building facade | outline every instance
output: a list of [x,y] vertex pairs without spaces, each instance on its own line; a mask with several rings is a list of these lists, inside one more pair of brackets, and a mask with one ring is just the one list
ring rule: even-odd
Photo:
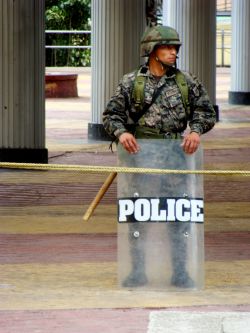
[[[44,77],[45,73],[44,16],[44,6],[45,0],[0,0],[0,125],[1,129],[0,144],[0,160],[18,162],[48,162],[48,154],[45,144],[45,116]],[[89,138],[101,138],[104,134],[102,128],[102,113],[118,82],[123,74],[136,68],[140,65],[139,48],[140,39],[146,25],[145,5],[147,0],[92,0],[92,119],[89,125]],[[178,66],[195,74],[205,85],[215,105],[215,94],[216,10],[216,0],[163,0],[163,23],[174,27],[179,31],[183,45],[181,49]],[[237,104],[250,104],[250,73],[249,69],[250,49],[250,0],[234,0],[231,5],[232,19],[232,58],[231,89],[229,93],[229,102]],[[230,1],[224,2],[227,10]]]

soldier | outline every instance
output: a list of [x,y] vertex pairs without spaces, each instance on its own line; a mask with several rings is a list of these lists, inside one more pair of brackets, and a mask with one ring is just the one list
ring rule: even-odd
[[[136,138],[163,139],[183,139],[182,148],[186,154],[193,154],[197,149],[200,143],[200,135],[211,130],[216,121],[215,112],[204,87],[197,79],[188,73],[179,71],[176,67],[177,56],[181,43],[177,31],[171,27],[163,26],[156,26],[146,30],[141,41],[141,57],[148,57],[148,61],[137,70],[124,76],[118,86],[114,95],[110,100],[103,114],[103,121],[104,127],[108,134],[116,138],[128,153],[136,154],[140,149]],[[143,249],[139,249],[131,238],[130,242],[132,250],[132,272],[124,282],[124,286],[128,287],[142,285],[148,281],[144,271],[143,256]],[[172,284],[179,287],[192,287],[193,283],[185,268],[186,247],[180,244],[179,248],[183,253],[183,261],[180,267],[175,265],[175,257],[176,251],[173,251],[172,261],[173,271]],[[183,230],[173,224],[173,232],[171,238],[178,242]],[[183,133],[186,129],[188,124],[190,129],[183,138]],[[143,262],[138,266],[138,257]]]

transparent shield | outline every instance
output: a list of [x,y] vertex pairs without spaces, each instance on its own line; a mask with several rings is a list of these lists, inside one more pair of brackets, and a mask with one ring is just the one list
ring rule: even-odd
[[[203,175],[175,174],[122,174],[118,174],[118,280],[120,285],[127,288],[144,287],[142,288],[185,290],[191,288],[202,289],[204,281],[204,234],[203,193]],[[203,153],[201,147],[195,154],[189,155],[185,154],[181,147],[181,140],[138,140],[141,150],[136,154],[129,154],[118,144],[118,160],[120,166],[153,168],[179,170],[195,170],[202,169],[203,163]]]

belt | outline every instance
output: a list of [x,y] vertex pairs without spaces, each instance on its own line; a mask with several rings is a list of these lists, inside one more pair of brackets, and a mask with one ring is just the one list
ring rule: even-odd
[[141,139],[179,139],[183,138],[182,133],[176,132],[161,132],[161,131],[157,129],[144,126],[136,126],[134,135],[135,135],[136,138]]

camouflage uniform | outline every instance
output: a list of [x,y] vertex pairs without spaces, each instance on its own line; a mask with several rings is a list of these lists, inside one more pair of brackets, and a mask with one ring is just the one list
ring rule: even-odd
[[[160,95],[139,121],[139,126],[145,126],[156,129],[163,133],[167,132],[180,133],[186,129],[188,121],[191,131],[201,134],[205,133],[211,129],[214,125],[216,120],[215,112],[205,89],[198,79],[187,73],[184,73],[189,88],[190,118],[189,120],[183,104],[181,93],[176,83],[175,76],[176,69],[172,68],[158,80],[151,74],[146,64],[143,69],[146,73],[144,74],[147,78],[145,86],[145,95],[144,99],[146,103],[150,104],[154,92],[163,85],[164,85]],[[135,71],[124,76],[118,86],[114,95],[109,102],[103,114],[103,125],[108,134],[112,136],[118,137],[123,133],[127,131],[126,124],[133,124],[133,115],[138,111],[132,98],[132,92],[135,76],[142,73],[142,67],[139,72]]]
[[[188,122],[191,130],[200,134],[206,133],[214,126],[216,119],[214,109],[204,88],[200,82],[194,77],[187,73],[185,75],[189,90],[190,118],[187,113],[183,104],[181,93],[176,83],[175,76],[176,70],[173,68],[169,69],[168,74],[163,76],[158,80],[152,75],[147,67],[143,66],[145,74],[147,78],[144,93],[144,102],[150,104],[155,90],[164,85],[160,95],[139,121],[138,125],[156,129],[161,133],[181,133],[186,129]],[[132,96],[133,84],[138,71],[125,75],[118,86],[114,95],[109,102],[103,115],[103,121],[106,131],[111,135],[118,137],[123,133],[127,131],[126,124],[133,124],[133,116],[138,110],[135,106]],[[172,277],[171,284],[180,287],[192,288],[194,284],[186,271],[187,251],[187,240],[183,235],[190,230],[190,224],[180,223],[168,223],[168,228],[167,230],[172,250]],[[147,283],[147,278],[145,274],[145,256],[144,241],[147,228],[144,223],[129,224],[129,238],[132,268],[131,274],[123,281],[123,287],[135,287]],[[142,175],[133,175],[127,175],[128,186],[131,188],[131,194],[136,191],[138,184],[147,184],[148,188],[156,187],[162,192],[168,191],[168,197],[172,196],[172,189],[177,187],[181,188],[180,184],[186,183],[182,176],[176,176],[172,177],[171,184],[158,177],[161,182],[161,187],[157,185],[156,176]],[[149,160],[158,155],[158,167],[164,164],[165,157],[159,152],[146,152],[140,152],[150,156]],[[173,152],[172,158],[179,159],[185,169],[184,153]],[[135,231],[139,231],[141,236],[138,240],[133,236]]]
[[[192,197],[190,182],[190,175],[165,175],[135,174],[123,174],[119,175],[119,197],[124,198],[134,198],[136,193],[140,197],[159,197],[159,195],[167,198],[176,197],[182,197],[185,195]],[[168,140],[168,145],[162,149],[162,144],[159,145],[160,149],[155,149],[156,145],[154,140],[148,140],[147,149],[141,149],[139,153],[130,155],[125,159],[126,164],[122,164],[123,157],[119,155],[119,165],[130,167],[163,168],[184,170],[187,168],[186,155],[183,151],[179,143],[176,144],[176,140]],[[188,277],[186,272],[187,250],[187,240],[185,234],[190,232],[191,227],[190,223],[180,223],[170,222],[166,224],[166,240],[169,240],[171,249],[172,277],[171,284],[180,286],[193,287],[193,283]],[[130,247],[130,254],[132,270],[132,280],[130,275],[123,282],[123,287],[134,287],[141,285],[141,282],[147,283],[147,278],[145,272],[145,249],[148,226],[148,222],[136,222],[128,224],[128,236]],[[140,236],[138,239],[134,237],[134,232],[139,232]],[[124,149],[120,148],[119,154],[125,154]]]
[[[165,138],[179,138],[189,123],[190,130],[199,134],[207,133],[214,125],[216,120],[215,112],[204,87],[197,79],[188,73],[184,73],[188,88],[189,113],[185,108],[180,90],[177,84],[176,74],[177,70],[173,67],[168,67],[166,74],[159,78],[153,76],[150,72],[147,63],[138,70],[124,76],[118,86],[114,95],[110,100],[103,114],[103,124],[105,129],[110,136],[117,138],[124,132],[129,132],[132,124],[140,129],[154,129],[153,139],[159,138],[162,133]],[[183,233],[189,228],[189,224],[175,223],[169,223],[170,240],[173,245],[172,258],[173,275],[171,282],[174,286],[193,287],[193,282],[188,275],[185,265],[187,253],[185,240],[183,240]],[[132,265],[131,273],[124,282],[124,287],[138,286],[147,283],[144,264],[144,246],[143,239],[146,227],[142,222],[129,225],[129,237]],[[181,43],[177,32],[170,27],[157,26],[146,31],[141,41],[141,56],[149,56],[156,45],[175,45],[178,52]],[[138,122],[134,122],[139,111],[133,98],[133,89],[137,74],[146,76],[144,91],[144,107],[148,104],[150,106]],[[155,176],[140,175],[131,175],[129,185],[131,192],[136,191],[137,184],[147,184],[151,189],[155,184]],[[171,177],[171,184],[161,180],[161,189],[171,197],[174,192],[171,188],[179,188],[183,185],[182,176]],[[155,157],[159,163],[159,167],[164,164],[165,157],[159,152],[152,152],[152,157],[149,152],[139,152],[148,156],[148,161]],[[179,152],[173,152],[171,158],[177,159],[185,168],[185,159],[183,151]],[[132,236],[135,229],[140,230],[141,240],[137,240]],[[161,92],[151,105],[152,99],[155,93],[161,87]]]

